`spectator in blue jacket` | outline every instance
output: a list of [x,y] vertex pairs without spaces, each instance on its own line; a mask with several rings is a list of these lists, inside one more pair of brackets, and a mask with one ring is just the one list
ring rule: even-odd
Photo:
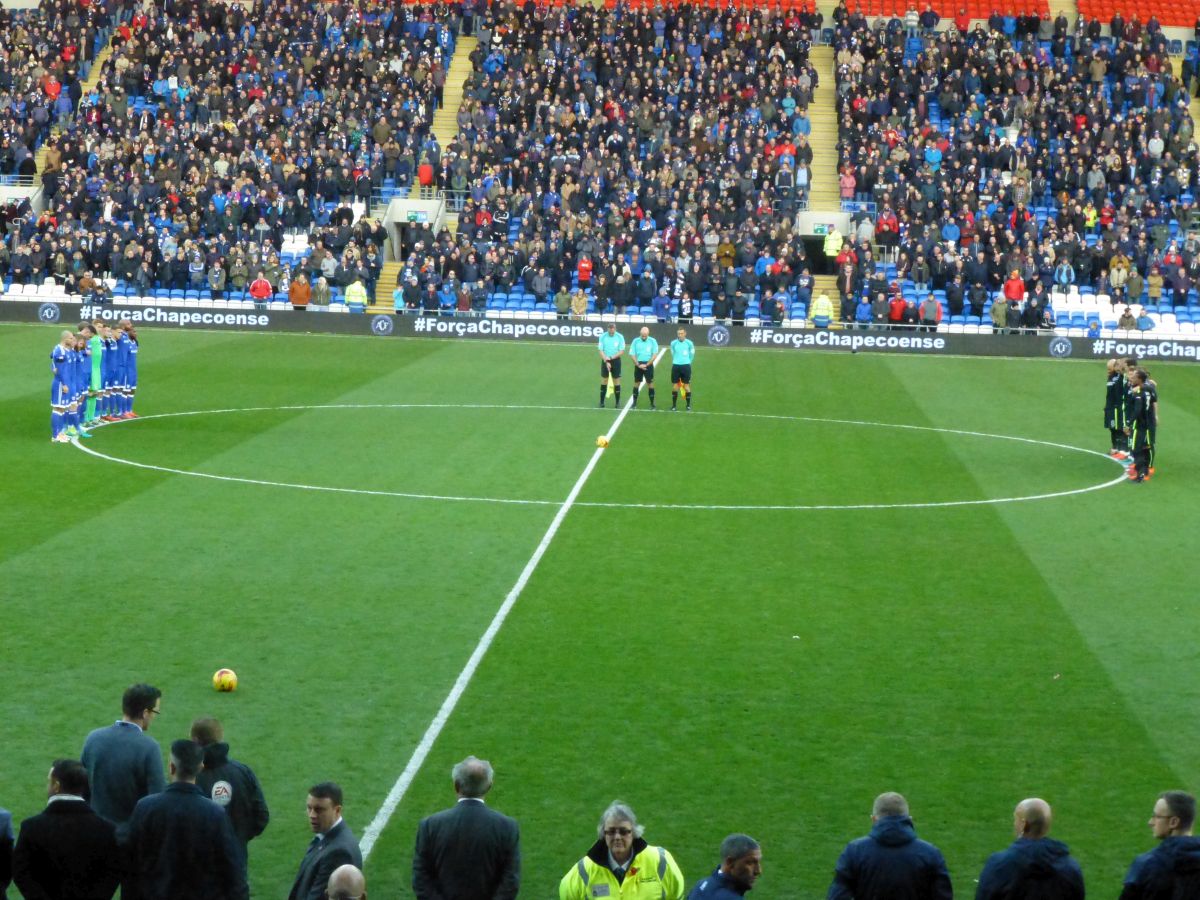
[[1155,804],[1149,825],[1155,838],[1160,842],[1157,847],[1136,857],[1128,870],[1120,900],[1148,900],[1158,898],[1196,897],[1200,891],[1200,838],[1192,836],[1196,807],[1195,797],[1182,791],[1167,791],[1160,795]]
[[1010,847],[989,857],[979,879],[976,900],[1012,900],[1016,898],[1035,897],[1045,900],[1082,900],[1085,896],[1084,880],[1080,866],[1071,856],[1066,844],[1048,837],[1052,819],[1051,807],[1043,800],[1032,797],[1019,803],[1014,812],[1014,833],[1017,839]]
[[745,834],[731,834],[724,839],[721,846],[721,865],[711,874],[696,884],[688,895],[688,900],[732,900],[742,897],[752,889],[755,882],[762,872],[762,853],[757,841]]
[[141,900],[246,900],[248,894],[242,853],[229,818],[221,807],[208,798],[196,784],[203,760],[203,749],[191,740],[183,739],[172,742],[170,767],[171,783],[160,793],[142,798],[138,803],[125,831],[118,834],[118,840],[127,847],[133,892],[123,889],[123,896],[135,896]]
[[827,895],[828,900],[952,900],[953,890],[944,857],[936,846],[917,838],[906,799],[898,793],[886,792],[875,798],[871,817],[872,827],[869,835],[850,842],[839,857],[833,881]]
[[868,297],[864,295],[859,298],[855,313],[855,322],[859,328],[865,329],[870,327],[872,320],[872,306]]

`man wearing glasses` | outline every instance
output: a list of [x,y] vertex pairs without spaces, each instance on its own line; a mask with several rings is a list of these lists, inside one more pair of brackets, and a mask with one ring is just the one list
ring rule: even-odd
[[614,801],[603,813],[598,827],[599,838],[584,857],[566,873],[560,883],[559,900],[590,900],[597,897],[609,897],[624,900],[681,900],[684,895],[684,879],[672,855],[664,848],[650,845],[642,838],[644,828],[639,825],[632,809],[622,801]]
[[123,717],[113,725],[92,731],[85,740],[81,760],[88,772],[92,808],[97,814],[119,826],[128,822],[138,801],[143,797],[161,792],[166,786],[161,751],[156,741],[146,734],[153,719],[161,713],[161,690],[147,684],[135,684],[126,690],[122,699]]
[[1182,791],[1168,791],[1159,795],[1148,823],[1156,840],[1160,842],[1157,847],[1135,858],[1125,878],[1120,900],[1143,900],[1200,896],[1200,838],[1192,836],[1196,807],[1195,797]]

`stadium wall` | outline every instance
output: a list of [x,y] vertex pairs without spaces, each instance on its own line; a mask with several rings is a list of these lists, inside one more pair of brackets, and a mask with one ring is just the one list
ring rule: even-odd
[[[98,317],[112,322],[127,317],[141,327],[185,329],[365,335],[463,340],[544,341],[593,344],[605,327],[597,323],[547,319],[430,317],[343,314],[288,310],[216,310],[131,304],[92,304],[50,301],[42,303],[0,303],[0,321],[71,325]],[[1041,334],[1004,335],[885,330],[824,330],[750,326],[716,325],[684,325],[699,347],[786,351],[877,352],[916,355],[969,355],[999,357],[1108,358],[1122,355],[1159,360],[1200,361],[1200,341],[1138,337],[1094,337]],[[678,324],[647,325],[660,344],[667,345],[675,337]],[[619,327],[631,337],[642,325],[623,321]]]

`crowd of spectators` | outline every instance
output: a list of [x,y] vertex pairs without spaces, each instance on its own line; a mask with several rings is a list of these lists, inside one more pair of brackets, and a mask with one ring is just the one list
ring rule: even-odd
[[27,183],[37,174],[36,153],[54,125],[63,126],[69,122],[82,94],[82,78],[86,77],[90,65],[111,24],[110,14],[97,2],[81,3],[76,0],[44,0],[37,9],[16,10],[0,7],[0,183],[12,183],[19,179]]
[[[457,234],[416,228],[398,252],[403,266],[393,294],[397,310],[468,312],[513,303],[570,315],[609,311],[776,321],[811,312],[814,262],[793,227],[812,182],[809,109],[820,76],[808,56],[823,21],[810,9],[546,4],[372,4],[167,2],[128,9],[96,0],[56,0],[0,37],[17,63],[6,141],[21,172],[51,125],[48,96],[60,90],[43,176],[49,209],[7,211],[0,276],[31,284],[52,276],[73,293],[103,292],[106,276],[141,294],[170,289],[212,296],[323,302],[357,283],[372,297],[382,270],[387,232],[363,212],[380,186],[420,183],[441,189],[459,215]],[[864,322],[862,303],[910,301],[896,324],[972,321],[1026,329],[1053,326],[1053,296],[1069,290],[1108,299],[1114,318],[1126,306],[1187,312],[1200,279],[1200,240],[1191,235],[1199,157],[1188,108],[1194,64],[1175,73],[1159,23],[1018,16],[940,27],[934,10],[871,21],[843,1],[833,13],[840,196],[857,211],[853,229],[833,254],[843,322]],[[458,35],[465,28],[478,36],[453,139],[443,148],[429,129]],[[114,53],[85,95],[74,62],[112,26]],[[932,291],[937,317],[919,311]]]
[[736,313],[771,316],[774,295],[792,288],[810,262],[794,227],[795,214],[807,203],[812,157],[808,111],[819,76],[809,60],[809,43],[822,21],[805,10],[714,8],[685,4],[638,9],[503,3],[492,4],[475,23],[478,45],[457,120],[458,132],[438,162],[437,183],[459,214],[457,234],[412,247],[398,286],[397,307],[414,309],[418,298],[441,292],[446,267],[463,286],[464,303],[480,310],[493,294],[517,290],[566,315],[581,290],[589,312],[668,307],[674,315]]
[[[39,216],[29,212],[9,220],[0,273],[24,284],[53,276],[75,293],[81,279],[115,278],[147,294],[157,288],[211,290],[214,297],[245,290],[261,271],[276,295],[289,293],[291,278],[303,270],[315,287],[335,293],[358,279],[372,291],[381,271],[386,231],[364,214],[384,179],[408,185],[419,167],[441,158],[430,127],[461,21],[457,6],[368,3],[258,2],[251,7],[214,0],[190,3],[168,1],[100,14],[114,23],[112,56],[104,63],[96,88],[80,94],[75,118],[61,121],[49,142],[43,181],[49,208]],[[288,235],[307,235],[303,248],[281,254]]]
[[[899,19],[869,21],[842,5],[833,17],[839,128],[838,161],[841,196],[860,210],[851,244],[854,255],[849,293],[843,292],[842,319],[851,321],[859,294],[876,299],[875,260],[863,265],[864,248],[874,246],[887,258],[885,287],[913,288],[916,301],[933,289],[951,316],[971,315],[999,326],[1054,324],[1045,312],[1054,293],[1084,293],[1107,299],[1113,312],[1131,303],[1181,309],[1197,303],[1193,287],[1200,278],[1200,240],[1188,232],[1196,220],[1193,192],[1200,162],[1189,107],[1194,69],[1189,61],[1176,73],[1159,23],[1117,16],[1105,27],[1095,20],[995,17],[962,33],[956,26],[914,41]],[[990,311],[992,298],[1003,300],[1002,309]]]

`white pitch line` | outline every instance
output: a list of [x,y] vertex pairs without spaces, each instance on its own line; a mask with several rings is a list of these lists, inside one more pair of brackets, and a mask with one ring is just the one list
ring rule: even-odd
[[[416,776],[499,631],[550,545],[561,525],[600,459],[605,448],[598,447],[557,512],[534,552],[485,631],[442,705],[422,737],[406,766],[392,787],[379,811],[363,833],[359,845],[364,863]],[[634,397],[632,393],[605,436],[610,442],[632,408]],[[654,360],[656,365],[665,353],[664,348]]]
[[[1111,480],[1079,488],[1031,495],[961,500],[842,504],[701,504],[595,501],[577,501],[578,507],[715,511],[826,511],[849,510],[928,509],[1006,504],[1060,498],[1093,492],[1121,484],[1126,480],[1123,474]],[[76,438],[71,441],[77,448],[97,458],[142,469],[228,482],[311,491],[410,499],[534,506],[559,506],[558,500],[434,494],[325,486],[221,475],[139,462],[105,454],[83,444]],[[1123,463],[1102,452],[1063,443],[1002,434],[899,423],[890,423],[802,416],[714,411],[699,411],[696,415],[808,422],[897,429],[1003,440],[1070,451],[1107,459],[1123,467]],[[327,404],[215,409],[152,414],[135,419],[94,425],[93,429],[119,424],[172,417],[217,415],[222,413],[351,409],[446,409],[525,410],[594,410],[594,407],[503,404]]]

